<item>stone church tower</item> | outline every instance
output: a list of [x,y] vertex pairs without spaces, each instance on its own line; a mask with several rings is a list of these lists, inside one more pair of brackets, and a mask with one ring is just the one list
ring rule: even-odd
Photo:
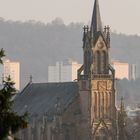
[[78,81],[80,89],[80,97],[82,112],[83,117],[81,118],[85,121],[82,122],[87,122],[87,126],[86,126],[89,131],[89,138],[86,139],[99,140],[115,140],[116,134],[116,118],[115,95],[115,89],[114,85],[115,79],[114,77],[115,73],[114,69],[111,67],[110,62],[109,54],[110,50],[110,30],[109,26],[108,26],[103,29],[101,20],[98,0],[95,0],[95,1],[92,18],[91,27],[84,27],[83,40],[83,55],[84,60],[83,65],[78,71]]
[[108,26],[102,29],[102,25],[100,15],[98,0],[95,0],[94,8],[93,12],[91,25],[90,28],[86,26],[84,27],[83,40],[83,65],[78,71],[78,81],[71,82],[51,83],[35,83],[31,82],[15,97],[14,103],[13,110],[19,114],[19,115],[29,111],[29,120],[28,128],[22,131],[17,134],[20,139],[25,140],[116,140],[116,118],[115,95],[115,89],[114,85],[115,79],[114,77],[115,73],[114,69],[111,66],[109,61],[110,39],[110,30]]

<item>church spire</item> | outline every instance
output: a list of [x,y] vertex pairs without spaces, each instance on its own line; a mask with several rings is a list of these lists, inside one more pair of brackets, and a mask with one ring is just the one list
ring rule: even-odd
[[95,0],[93,12],[91,26],[91,32],[93,36],[96,32],[101,31],[102,33],[102,25],[100,13],[99,4],[98,0]]

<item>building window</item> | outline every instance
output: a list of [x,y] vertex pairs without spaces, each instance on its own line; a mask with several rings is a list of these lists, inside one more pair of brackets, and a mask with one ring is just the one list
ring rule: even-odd
[[87,55],[88,55],[87,51],[85,51],[84,56],[84,73],[87,74],[87,70],[88,64],[87,62],[88,62],[87,58],[88,60]]
[[101,70],[104,75],[106,73],[107,61],[107,55],[105,51],[102,51],[102,55],[101,66],[102,67]]
[[101,59],[100,61],[101,57],[100,51],[97,51],[96,54],[96,73],[99,74],[101,73]]

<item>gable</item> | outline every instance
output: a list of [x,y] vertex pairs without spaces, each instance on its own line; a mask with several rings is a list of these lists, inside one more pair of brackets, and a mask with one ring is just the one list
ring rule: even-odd
[[107,48],[107,47],[103,37],[101,36],[103,35],[100,35],[97,40],[95,44],[95,47],[93,47],[97,50],[101,50],[99,49],[106,50]]
[[107,46],[106,41],[102,33],[100,31],[95,35],[97,36],[94,36],[93,48],[94,47],[95,47],[98,41],[102,41],[107,48]]

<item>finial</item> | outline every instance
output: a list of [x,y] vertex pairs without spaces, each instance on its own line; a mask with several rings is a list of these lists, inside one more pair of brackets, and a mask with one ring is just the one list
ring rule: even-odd
[[89,30],[89,26],[87,24],[86,29],[88,33]]
[[33,79],[32,75],[30,75],[30,79],[29,83],[32,83],[32,79]]
[[84,29],[83,38],[83,42],[84,42],[86,37],[86,33],[87,33],[89,28],[87,27],[89,26],[84,26],[83,29]]
[[83,28],[84,30],[84,34],[86,31],[86,26],[84,26]]
[[110,31],[110,27],[109,24],[106,28],[109,33]]
[[106,25],[104,28],[104,32],[106,33],[107,27]]

